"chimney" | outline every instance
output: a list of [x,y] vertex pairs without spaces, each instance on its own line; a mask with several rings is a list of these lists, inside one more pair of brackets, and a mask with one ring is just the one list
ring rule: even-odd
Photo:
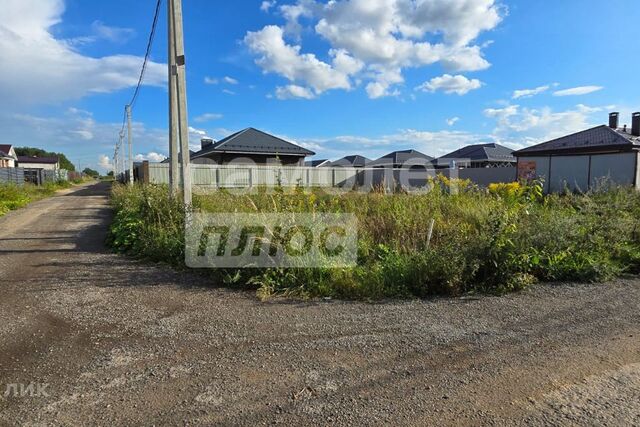
[[214,142],[213,139],[207,138],[202,138],[201,141],[201,149],[204,149],[213,145]]
[[616,129],[618,129],[619,123],[619,112],[613,112],[609,114],[609,127],[615,130]]
[[638,137],[640,137],[640,112],[636,112],[632,114],[632,135]]

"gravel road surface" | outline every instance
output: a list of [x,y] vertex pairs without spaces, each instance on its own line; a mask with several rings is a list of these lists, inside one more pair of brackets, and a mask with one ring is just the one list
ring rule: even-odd
[[543,285],[509,296],[388,302],[372,304],[330,301],[299,302],[277,299],[263,304],[251,293],[219,289],[195,274],[174,272],[166,266],[152,265],[109,253],[103,245],[110,216],[107,184],[99,184],[60,194],[0,218],[0,425],[497,425],[640,425],[640,279],[628,279],[600,285]]

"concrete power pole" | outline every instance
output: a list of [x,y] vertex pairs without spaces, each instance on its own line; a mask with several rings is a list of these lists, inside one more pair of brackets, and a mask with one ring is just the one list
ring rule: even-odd
[[169,51],[168,54],[169,98],[169,142],[170,170],[169,177],[170,195],[173,197],[178,194],[179,186],[179,174],[178,121],[177,77],[175,43],[175,36],[172,17],[173,13],[173,5],[171,0],[167,0],[168,12],[168,47]]
[[182,184],[182,189],[185,207],[192,205],[192,196],[189,143],[188,115],[187,110],[185,64],[184,41],[182,7],[182,0],[168,0],[170,4],[169,19],[172,25],[174,35],[173,40],[173,48],[170,47],[170,52],[175,52],[175,61],[177,96],[177,120],[174,115],[171,120],[175,124],[177,122],[180,141]]
[[131,111],[131,106],[127,104],[126,109],[127,123],[128,145],[128,158],[129,180],[129,184],[133,185],[134,178],[133,175],[133,165],[132,134]]

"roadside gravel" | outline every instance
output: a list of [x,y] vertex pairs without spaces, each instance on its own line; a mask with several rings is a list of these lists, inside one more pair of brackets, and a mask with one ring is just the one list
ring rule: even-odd
[[[640,280],[632,279],[597,285],[545,285],[507,296],[370,303],[279,300],[260,303],[252,293],[220,289],[198,276],[109,254],[103,245],[110,214],[105,183],[37,202],[0,220],[0,425],[158,425],[169,424],[202,425],[308,424],[321,425],[462,425],[545,424],[640,425]],[[47,396],[1,396],[8,384],[47,384]]]

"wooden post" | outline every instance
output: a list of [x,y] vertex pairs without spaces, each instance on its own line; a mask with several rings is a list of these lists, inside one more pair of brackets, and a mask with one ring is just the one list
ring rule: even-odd
[[140,181],[144,184],[149,184],[150,173],[149,168],[149,161],[145,160],[144,162],[143,160],[142,167]]

